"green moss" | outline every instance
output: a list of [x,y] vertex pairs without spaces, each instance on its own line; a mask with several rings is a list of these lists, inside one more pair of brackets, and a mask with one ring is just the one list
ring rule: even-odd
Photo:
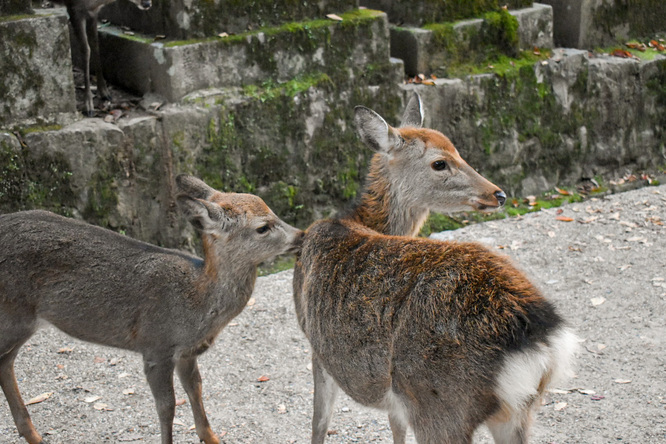
[[[266,37],[272,37],[293,34],[308,37],[308,40],[315,40],[315,33],[335,26],[348,27],[353,26],[355,27],[367,22],[376,20],[382,13],[377,11],[367,9],[365,10],[356,10],[341,14],[342,21],[334,21],[326,19],[320,19],[301,22],[289,22],[279,26],[270,26],[246,32],[230,35],[226,37],[221,37],[215,36],[211,37],[172,41],[165,43],[165,47],[175,47],[197,43],[216,42],[220,44],[227,45],[251,42],[262,33]],[[317,43],[321,44],[321,40]]]
[[69,164],[62,153],[53,153],[38,155],[34,155],[27,145],[16,150],[3,141],[0,145],[0,212],[8,212],[40,208],[47,209],[65,215],[69,215],[75,203],[75,199],[71,187],[71,169]]
[[61,125],[32,125],[34,126],[24,127],[19,130],[19,131],[22,136],[26,136],[28,134],[41,132],[52,131],[57,131],[63,128]]
[[120,175],[122,168],[118,160],[114,154],[106,158],[99,158],[96,169],[89,182],[88,200],[82,214],[85,219],[93,224],[118,229],[122,229],[122,227],[113,226],[112,219],[117,211],[118,202],[118,191],[116,178]]
[[433,42],[425,49],[430,55],[430,68],[433,73],[441,77],[452,76],[459,76],[461,72],[469,71],[471,67],[479,66],[484,67],[511,58],[515,58],[519,55],[518,20],[506,10],[501,10],[484,14],[482,23],[480,27],[468,25],[457,28],[455,23],[444,23],[430,24],[423,27],[432,32]]

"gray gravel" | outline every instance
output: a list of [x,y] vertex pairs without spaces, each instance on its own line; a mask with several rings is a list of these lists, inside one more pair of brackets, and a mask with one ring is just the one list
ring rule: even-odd
[[[482,241],[513,257],[541,289],[553,300],[583,340],[578,356],[577,376],[549,396],[538,415],[532,443],[666,443],[666,375],[664,342],[666,335],[666,186],[652,187],[569,205],[532,214],[524,217],[486,223],[443,234],[447,238]],[[312,388],[309,346],[297,326],[291,298],[291,270],[259,279],[251,304],[219,337],[215,346],[200,358],[206,404],[211,424],[227,443],[309,443]],[[49,398],[29,407],[35,425],[50,443],[129,442],[159,442],[159,429],[152,398],[142,373],[141,357],[120,350],[96,346],[75,340],[47,326],[34,336],[22,350],[15,366],[25,401],[48,392]],[[359,442],[391,443],[386,415],[360,406],[345,396],[339,397],[328,443]],[[188,403],[177,407],[175,431],[176,442],[198,443]],[[21,443],[4,399],[0,399],[0,443]],[[476,443],[492,442],[483,428],[476,436]],[[186,397],[177,383],[177,400]],[[572,222],[556,220],[558,216],[574,218]],[[257,382],[264,375],[269,381]]]

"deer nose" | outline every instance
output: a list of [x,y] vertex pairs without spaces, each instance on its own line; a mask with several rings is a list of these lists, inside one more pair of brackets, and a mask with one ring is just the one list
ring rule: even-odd
[[152,0],[142,0],[141,2],[141,6],[145,9],[147,9],[151,8],[152,4]]
[[495,192],[494,195],[498,202],[499,206],[503,206],[506,200],[506,195],[503,191],[499,190]]

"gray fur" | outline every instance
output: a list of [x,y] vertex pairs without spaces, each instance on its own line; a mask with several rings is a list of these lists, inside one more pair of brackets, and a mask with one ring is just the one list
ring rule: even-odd
[[[33,427],[18,390],[13,371],[13,363],[19,349],[37,329],[40,320],[47,321],[68,334],[85,341],[131,350],[142,354],[146,376],[156,401],[163,444],[171,443],[175,402],[172,377],[175,369],[190,399],[199,438],[206,443],[219,443],[218,439],[209,426],[201,400],[201,382],[196,357],[208,348],[225,325],[243,310],[252,293],[258,264],[276,255],[299,249],[303,233],[280,220],[257,196],[217,192],[196,178],[181,175],[177,181],[179,191],[178,202],[183,212],[203,235],[205,260],[181,251],[162,248],[126,237],[108,230],[43,211],[28,211],[0,216],[0,372],[0,381],[20,434],[31,444],[41,443],[41,438]],[[269,231],[259,233],[258,228],[270,225]]]

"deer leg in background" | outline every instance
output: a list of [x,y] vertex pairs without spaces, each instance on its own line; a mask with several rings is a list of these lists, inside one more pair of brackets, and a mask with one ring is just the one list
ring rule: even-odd
[[86,21],[86,28],[90,53],[89,62],[89,70],[95,73],[97,80],[97,93],[98,97],[104,100],[111,100],[111,95],[104,78],[101,61],[99,47],[99,41],[97,25],[97,19],[89,17]]

